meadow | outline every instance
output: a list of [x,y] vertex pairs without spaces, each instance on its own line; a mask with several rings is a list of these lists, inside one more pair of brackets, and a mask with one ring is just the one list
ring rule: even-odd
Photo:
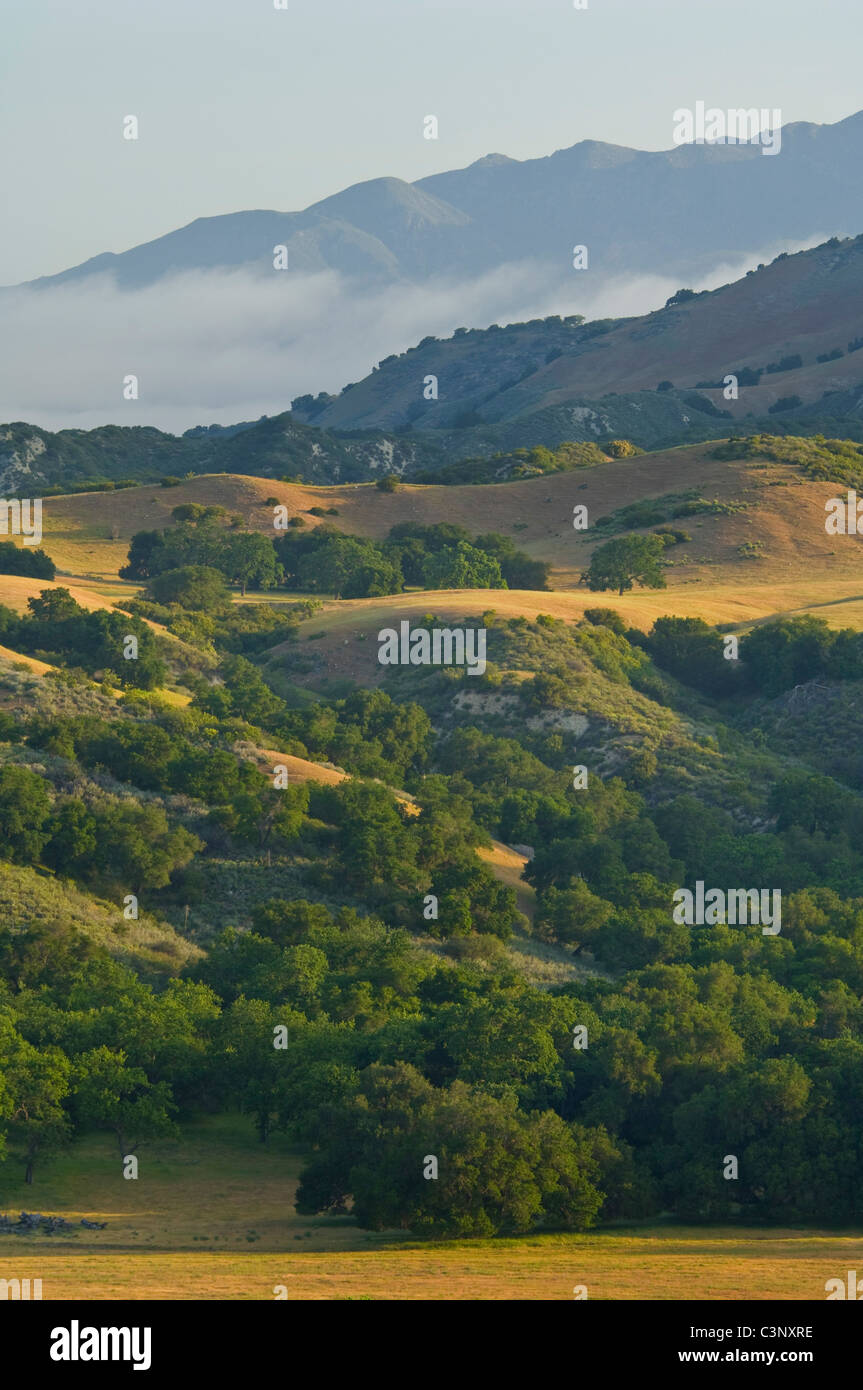
[[614,1227],[588,1234],[543,1234],[511,1239],[418,1242],[405,1233],[360,1231],[350,1216],[307,1218],[292,1209],[301,1158],[279,1135],[260,1145],[248,1120],[233,1114],[187,1126],[182,1143],[147,1146],[140,1155],[140,1178],[125,1181],[108,1136],[87,1137],[70,1155],[43,1169],[30,1189],[5,1165],[0,1202],[9,1213],[25,1209],[109,1223],[104,1231],[77,1230],[73,1236],[0,1236],[0,1277],[43,1279],[43,1299],[100,1300],[116,1299],[269,1300],[283,1284],[289,1299],[344,1300],[573,1300],[576,1286],[586,1285],[588,1299],[811,1300],[824,1298],[824,1282],[858,1266],[863,1254],[863,1233],[653,1224]]

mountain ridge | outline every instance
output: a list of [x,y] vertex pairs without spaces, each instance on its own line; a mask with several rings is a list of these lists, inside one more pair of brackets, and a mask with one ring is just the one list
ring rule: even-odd
[[[406,352],[385,357],[366,377],[334,394],[296,397],[289,411],[227,428],[196,427],[180,437],[147,426],[107,426],[51,432],[21,421],[0,425],[0,488],[9,493],[25,491],[220,471],[272,477],[299,476],[309,483],[362,482],[390,472],[408,477],[456,469],[460,463],[520,449],[627,439],[644,449],[658,450],[735,433],[819,433],[860,439],[863,431],[863,236],[787,255],[713,291],[679,291],[664,307],[642,316],[584,322],[578,315],[556,316],[484,329],[458,329],[450,338],[427,337]],[[727,374],[739,374],[738,398],[726,400],[723,384]],[[429,377],[439,385],[438,399],[425,398]]]
[[[413,182],[384,176],[351,185],[299,211],[245,210],[201,218],[122,252],[103,252],[75,266],[23,283],[39,289],[109,272],[121,288],[137,289],[184,270],[238,269],[272,270],[273,245],[288,245],[290,268],[306,274],[329,269],[365,282],[425,281],[435,276],[485,272],[526,258],[549,265],[563,282],[572,281],[571,248],[574,242],[592,246],[597,278],[634,270],[693,276],[711,269],[719,258],[751,253],[772,244],[863,231],[863,189],[849,173],[863,158],[863,110],[830,125],[796,121],[784,127],[780,155],[763,160],[758,144],[687,144],[652,152],[586,138],[545,156],[519,160],[495,152],[462,168],[428,175]],[[650,268],[644,264],[643,247],[650,240],[656,249]]]

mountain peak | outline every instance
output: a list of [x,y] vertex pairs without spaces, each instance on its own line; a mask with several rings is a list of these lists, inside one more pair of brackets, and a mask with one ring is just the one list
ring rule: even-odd
[[469,167],[476,169],[487,167],[494,167],[517,163],[520,162],[506,155],[494,152],[496,153],[490,153],[474,161]]

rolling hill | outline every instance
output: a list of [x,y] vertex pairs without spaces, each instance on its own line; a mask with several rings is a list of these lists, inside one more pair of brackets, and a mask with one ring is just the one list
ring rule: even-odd
[[[296,637],[260,654],[268,677],[318,695],[386,684],[386,671],[377,661],[377,632],[405,618],[415,621],[430,613],[450,623],[475,621],[490,611],[499,619],[550,617],[578,623],[588,608],[612,605],[630,626],[645,631],[661,616],[696,617],[738,633],[777,616],[815,615],[835,628],[863,629],[858,537],[829,536],[824,529],[824,502],[848,485],[829,474],[831,454],[804,441],[764,440],[762,451],[741,445],[739,458],[726,446],[695,446],[603,462],[575,470],[493,486],[404,486],[385,494],[371,484],[312,487],[238,475],[203,475],[169,489],[149,487],[50,498],[44,509],[45,547],[59,565],[57,580],[85,607],[111,607],[134,598],[140,587],[116,578],[134,531],[170,526],[172,507],[189,502],[221,506],[264,534],[272,534],[272,497],[312,529],[326,524],[346,533],[381,541],[398,522],[454,522],[472,533],[496,531],[512,538],[521,551],[550,565],[550,591],[475,589],[407,592],[369,599],[335,600],[324,595],[317,612],[300,623]],[[651,531],[664,518],[686,538],[666,551],[667,589],[594,594],[579,582],[594,547],[613,535]],[[9,575],[0,580],[0,600],[20,611],[47,582]],[[235,598],[236,603],[290,602],[300,595],[277,590]],[[572,508],[587,505],[591,525],[586,533],[572,529]],[[314,765],[310,777],[336,782],[341,774]],[[175,636],[170,638],[178,659],[190,654]],[[175,704],[189,699],[180,688],[166,693]]]
[[[510,535],[521,550],[552,565],[552,588],[575,586],[594,545],[626,520],[622,508],[642,502],[656,503],[669,520],[679,505],[693,512],[672,523],[685,528],[690,540],[669,550],[671,589],[716,584],[720,565],[723,584],[752,587],[797,582],[802,561],[827,583],[857,583],[859,561],[856,538],[828,536],[824,529],[824,502],[844,486],[838,479],[810,477],[802,467],[767,456],[716,458],[716,442],[609,461],[595,466],[492,486],[401,485],[395,493],[383,493],[372,484],[314,487],[235,475],[205,475],[169,489],[144,487],[115,492],[78,494],[47,499],[43,512],[44,544],[61,572],[57,582],[86,579],[101,593],[116,596],[132,588],[116,578],[134,531],[169,526],[173,507],[188,502],[222,506],[265,534],[272,534],[272,497],[311,528],[326,524],[348,533],[381,540],[399,522],[460,524],[473,533],[495,531]],[[575,504],[587,505],[590,525],[586,533],[572,529],[572,511]],[[29,592],[36,582],[8,576],[9,592]],[[337,515],[313,516],[311,508],[336,508]],[[637,520],[623,529],[640,529]]]

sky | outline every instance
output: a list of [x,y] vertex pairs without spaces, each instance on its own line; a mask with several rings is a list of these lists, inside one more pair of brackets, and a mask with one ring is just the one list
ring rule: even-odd
[[[570,0],[287,0],[287,10],[261,0],[0,0],[3,40],[0,56],[0,285],[62,270],[100,252],[124,250],[201,217],[255,207],[293,212],[358,181],[390,174],[411,181],[499,151],[517,159],[541,156],[589,137],[651,150],[672,147],[673,109],[703,100],[718,107],[779,107],[784,121],[835,122],[863,107],[859,68],[863,37],[862,0],[591,0],[580,10]],[[126,115],[139,118],[139,140],[121,138]],[[423,139],[424,116],[438,117],[439,140]]]

